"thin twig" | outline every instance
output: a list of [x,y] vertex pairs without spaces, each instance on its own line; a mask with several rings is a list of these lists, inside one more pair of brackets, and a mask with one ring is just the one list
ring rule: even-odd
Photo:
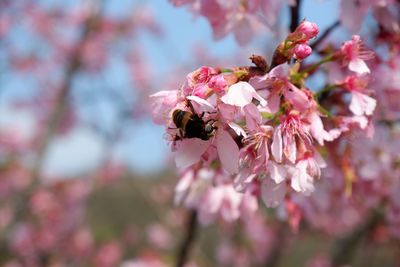
[[313,42],[313,44],[311,44],[311,48],[314,49],[327,38],[332,31],[340,25],[340,21],[338,20],[335,22],[324,31],[318,39]]
[[186,226],[186,231],[185,236],[179,248],[177,256],[177,262],[176,267],[183,267],[185,263],[186,263],[189,257],[190,252],[194,242],[198,226],[197,219],[197,211],[192,211],[190,212],[188,220]]
[[301,0],[296,0],[296,5],[290,7],[290,11],[291,17],[289,29],[290,29],[290,32],[294,32],[298,25],[299,25],[300,21],[300,8]]

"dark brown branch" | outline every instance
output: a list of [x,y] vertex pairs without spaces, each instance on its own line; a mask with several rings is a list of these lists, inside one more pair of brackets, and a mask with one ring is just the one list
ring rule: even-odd
[[340,21],[339,20],[335,22],[324,31],[317,40],[316,40],[311,44],[311,48],[314,49],[327,38],[332,31],[340,25]]
[[334,245],[331,254],[331,259],[332,267],[337,267],[349,264],[353,257],[359,245],[365,236],[373,230],[382,219],[383,215],[380,210],[374,210],[364,223],[357,228],[353,231],[337,240]]
[[50,114],[45,131],[39,141],[37,156],[33,167],[32,174],[35,182],[40,174],[44,157],[46,153],[48,146],[57,132],[68,109],[69,95],[71,90],[73,77],[79,69],[81,65],[81,52],[83,44],[85,43],[91,32],[95,30],[98,25],[100,7],[94,7],[93,15],[88,18],[84,24],[83,32],[74,49],[66,68],[66,72],[64,82],[56,100],[53,111]]
[[286,232],[289,230],[286,227],[285,223],[281,222],[280,222],[275,231],[274,243],[272,248],[269,253],[264,266],[267,267],[273,267],[277,266],[279,262],[285,247],[286,237]]
[[177,256],[177,260],[176,267],[183,267],[184,265],[187,261],[188,260],[191,249],[195,240],[197,230],[198,226],[197,219],[197,211],[192,211],[190,212],[188,220],[186,226],[186,231],[185,236],[179,248]]
[[[27,189],[17,195],[16,199],[14,201],[15,206],[14,209],[15,210],[14,221],[18,221],[31,215],[28,208],[29,199],[34,191],[40,183],[39,176],[44,155],[50,142],[59,128],[68,106],[68,99],[73,77],[78,70],[81,64],[80,57],[81,59],[81,49],[82,45],[86,40],[91,32],[95,30],[98,23],[100,5],[98,5],[93,12],[92,16],[88,18],[84,24],[84,29],[80,39],[79,39],[72,55],[71,56],[66,68],[66,72],[64,82],[48,121],[47,126],[39,141],[36,159],[33,165],[32,172],[32,182]],[[7,236],[6,234],[13,225],[11,223],[5,230],[0,233],[0,251],[5,250],[2,248],[7,247]],[[13,161],[15,155],[11,155],[8,160]],[[43,255],[44,259],[47,256]]]
[[301,0],[296,0],[296,5],[290,7],[290,13],[291,17],[290,24],[289,28],[290,32],[294,32],[298,25],[299,25],[300,21],[300,8]]
[[49,145],[60,126],[67,110],[69,94],[72,86],[72,81],[73,77],[80,67],[81,63],[81,48],[91,32],[94,31],[98,23],[100,7],[96,6],[93,11],[93,15],[86,20],[83,26],[83,31],[81,37],[77,42],[66,68],[66,72],[63,84],[53,109],[50,114],[46,129],[45,129],[43,134],[40,138],[35,162],[34,162],[32,170],[32,177],[33,177],[31,185],[22,193],[16,201],[16,218],[26,216],[26,204],[32,192],[40,182],[39,178],[42,165],[45,154]]

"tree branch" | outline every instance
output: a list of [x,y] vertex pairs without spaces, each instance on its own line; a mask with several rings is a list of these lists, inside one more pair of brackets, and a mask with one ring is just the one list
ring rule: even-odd
[[42,165],[45,154],[50,143],[60,126],[67,110],[68,104],[68,98],[72,85],[72,80],[74,75],[79,69],[81,65],[81,49],[83,44],[87,39],[90,33],[95,30],[96,26],[97,26],[100,13],[100,4],[93,7],[92,15],[84,22],[82,35],[77,42],[66,68],[66,72],[63,84],[53,109],[49,117],[46,128],[43,135],[40,138],[36,158],[32,168],[32,181],[29,187],[23,192],[19,196],[17,200],[15,200],[16,206],[16,218],[27,216],[27,207],[26,207],[28,200],[33,192],[40,182],[39,178]]
[[376,208],[370,215],[365,222],[353,231],[342,237],[337,240],[333,246],[331,253],[331,259],[332,267],[338,267],[349,263],[353,257],[355,253],[357,248],[363,239],[369,232],[375,228],[378,223],[382,220],[383,216],[382,212]]
[[195,240],[197,230],[198,226],[197,219],[197,211],[194,210],[190,212],[188,220],[186,226],[186,231],[185,236],[179,248],[177,256],[177,262],[176,267],[183,267],[184,265],[187,261],[189,257],[190,251],[192,247]]
[[32,174],[34,182],[35,182],[40,174],[44,157],[46,153],[48,146],[57,132],[68,109],[67,110],[69,99],[69,94],[71,90],[73,77],[79,69],[81,65],[81,54],[82,46],[86,41],[91,32],[97,28],[100,10],[100,5],[93,6],[93,15],[87,19],[83,26],[83,31],[81,36],[73,50],[70,60],[67,64],[64,82],[56,100],[56,102],[47,122],[47,127],[44,132],[39,141],[37,156],[33,167]]
[[301,0],[296,0],[296,5],[290,7],[290,13],[291,17],[290,24],[289,28],[290,32],[294,32],[298,25],[299,25],[300,21],[300,8]]
[[277,266],[282,255],[282,253],[285,247],[286,239],[286,232],[289,230],[285,228],[285,223],[281,222],[280,222],[275,231],[274,243],[272,249],[271,249],[264,265],[266,267],[273,267]]
[[313,44],[311,44],[311,47],[313,50],[328,37],[331,32],[340,25],[340,21],[338,20],[335,22],[324,31],[318,39],[313,42]]

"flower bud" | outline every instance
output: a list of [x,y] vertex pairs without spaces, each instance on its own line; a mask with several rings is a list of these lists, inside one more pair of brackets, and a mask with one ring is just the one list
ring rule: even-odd
[[318,27],[315,23],[304,20],[300,23],[300,25],[296,28],[295,32],[304,34],[307,38],[308,39],[314,38],[314,37],[318,35],[319,31],[319,29]]
[[309,45],[305,44],[297,44],[294,48],[294,57],[301,60],[307,57],[311,54],[312,50],[312,49]]

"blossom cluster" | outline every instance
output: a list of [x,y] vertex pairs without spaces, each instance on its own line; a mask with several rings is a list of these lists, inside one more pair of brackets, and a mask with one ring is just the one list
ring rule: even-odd
[[[206,224],[220,214],[228,222],[255,211],[260,197],[268,207],[276,207],[295,191],[308,196],[314,191],[314,181],[320,177],[322,169],[326,164],[320,152],[325,143],[332,141],[356,125],[359,129],[367,131],[376,103],[367,90],[369,69],[365,61],[372,58],[372,53],[364,48],[359,36],[355,36],[320,61],[305,65],[303,60],[311,54],[311,47],[308,42],[317,35],[319,30],[316,24],[303,20],[295,31],[288,36],[276,49],[270,67],[262,56],[251,56],[254,66],[227,68],[202,67],[187,75],[186,81],[180,90],[162,91],[152,95],[154,122],[166,125],[166,135],[171,144],[177,166],[182,170],[182,176],[176,188],[176,201],[189,207],[198,209],[201,221]],[[320,92],[312,92],[306,85],[307,77],[318,71],[323,64],[328,62],[337,65],[344,76],[343,80],[336,80]],[[327,89],[339,92],[341,97],[340,106],[327,111],[321,104],[324,99],[323,92]],[[351,93],[351,101],[347,104],[349,98],[347,93]]]
[[[277,32],[283,29],[276,26],[279,17],[278,15],[283,7],[292,7],[296,6],[296,1],[292,0],[283,1],[275,0],[236,0],[232,1],[214,0],[169,0],[175,7],[186,6],[196,16],[202,16],[208,21],[213,31],[214,39],[220,39],[232,33],[239,44],[244,45],[250,42],[259,32],[265,34],[266,30]],[[400,25],[398,18],[398,10],[400,6],[398,2],[391,0],[367,0],[363,1],[355,0],[340,0],[340,12],[338,22],[351,32],[358,33],[367,19],[376,21],[383,30],[389,34],[398,33]]]
[[[242,45],[247,44],[256,33],[262,30],[270,29],[271,30],[276,23],[278,18],[278,15],[284,1],[274,0],[258,0],[232,1],[210,0],[169,0],[176,6],[180,6],[187,5],[194,14],[204,16],[208,21],[213,30],[214,38],[216,39],[220,39],[232,32],[237,42]],[[291,5],[295,5],[295,1],[291,0],[286,1]]]

